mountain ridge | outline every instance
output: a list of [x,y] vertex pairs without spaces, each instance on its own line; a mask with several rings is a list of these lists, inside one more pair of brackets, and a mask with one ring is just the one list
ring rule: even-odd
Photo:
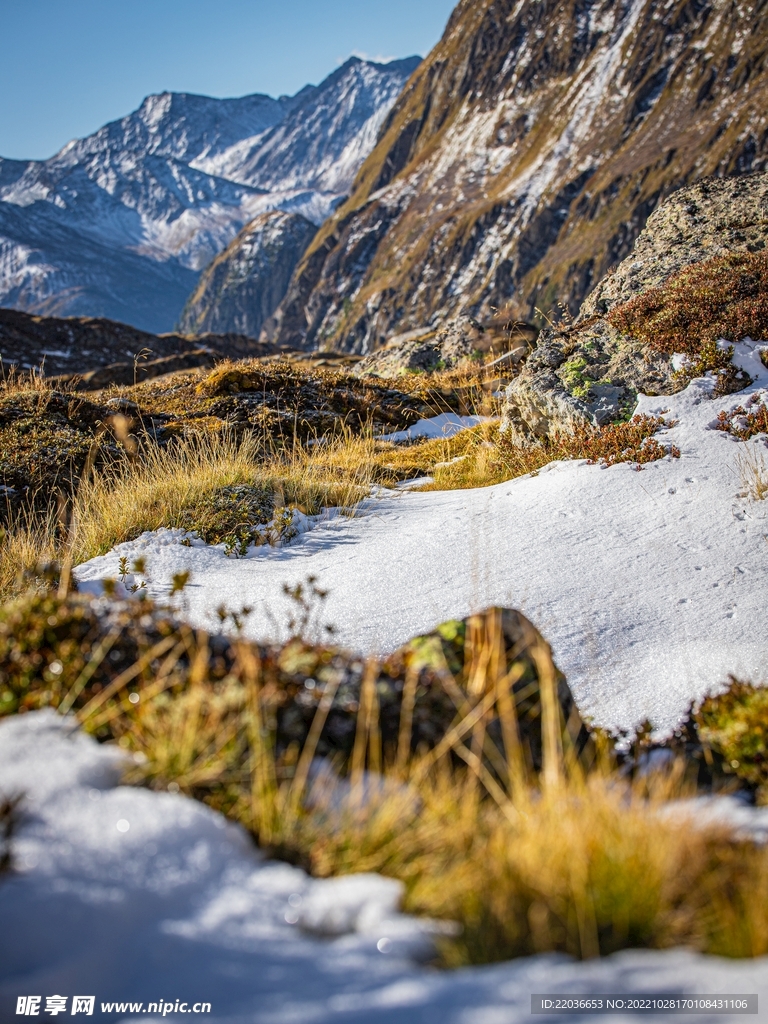
[[[281,175],[274,173],[267,188],[225,176],[193,165],[213,160],[245,141],[253,145],[297,110],[314,109],[322,125],[336,108],[340,90],[349,98],[348,108],[314,141],[313,159],[325,159],[333,188],[347,187],[374,141],[365,124],[382,116],[394,101],[416,57],[381,65],[352,58],[316,86],[307,86],[292,97],[271,98],[259,94],[224,100],[190,94],[161,93],[146,97],[138,109],[82,139],[71,141],[47,161],[0,161],[0,304],[60,315],[104,315],[156,332],[172,328],[201,271],[253,217],[274,208],[299,212],[318,225],[342,198],[343,192],[317,186],[283,160]],[[349,145],[348,161],[339,163]]]

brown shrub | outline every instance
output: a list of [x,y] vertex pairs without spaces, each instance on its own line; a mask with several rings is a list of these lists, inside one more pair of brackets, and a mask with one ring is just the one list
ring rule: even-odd
[[509,477],[535,471],[552,461],[586,459],[591,464],[600,463],[609,466],[624,462],[630,462],[640,466],[667,456],[678,458],[681,452],[675,445],[665,446],[653,437],[658,430],[673,425],[659,416],[635,415],[631,421],[612,424],[597,429],[587,425],[580,426],[572,433],[560,433],[542,440],[541,444],[521,447],[501,435],[499,442],[499,451],[509,470]]
[[670,354],[680,351],[694,357],[700,356],[705,342],[714,343],[721,339],[737,341],[747,336],[757,339],[768,337],[768,253],[740,254],[732,253],[698,263],[684,269],[659,287],[649,289],[627,302],[612,309],[606,319],[620,331],[646,343],[655,351]]
[[747,408],[741,405],[730,411],[721,411],[717,417],[717,429],[731,433],[743,441],[762,433],[768,434],[768,406],[760,402],[756,402]]

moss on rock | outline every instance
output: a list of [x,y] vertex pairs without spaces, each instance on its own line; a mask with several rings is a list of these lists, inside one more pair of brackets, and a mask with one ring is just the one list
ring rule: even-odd
[[732,679],[728,689],[720,694],[708,697],[694,714],[694,722],[702,743],[713,750],[722,760],[724,772],[730,773],[757,790],[759,802],[768,803],[768,688]]

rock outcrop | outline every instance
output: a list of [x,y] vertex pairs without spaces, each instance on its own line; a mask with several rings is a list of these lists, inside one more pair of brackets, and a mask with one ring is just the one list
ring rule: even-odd
[[[533,624],[521,612],[506,608],[489,608],[473,616],[444,623],[430,633],[416,637],[377,663],[375,679],[378,727],[384,754],[393,756],[403,739],[414,753],[435,748],[455,723],[458,697],[472,709],[489,694],[498,696],[489,704],[484,727],[499,752],[511,741],[509,723],[511,714],[521,768],[528,778],[544,768],[547,708],[554,712],[549,742],[588,765],[594,758],[594,742],[575,705],[568,683],[553,661],[550,647]],[[197,637],[149,602],[137,613],[135,605],[113,602],[108,615],[92,599],[75,593],[63,598],[34,589],[0,613],[0,716],[62,703],[87,664],[94,638],[118,629],[114,658],[100,660],[76,695],[74,709],[80,709],[160,638],[176,632],[188,639],[175,668],[182,692],[187,687],[193,664],[211,680],[238,679],[238,646],[225,636]],[[317,754],[342,767],[353,752],[358,716],[371,663],[345,649],[294,638],[279,646],[251,645],[252,656],[257,657],[275,726],[275,753],[280,757],[292,746],[302,749],[324,698],[328,700],[320,734],[315,737]],[[57,656],[65,669],[44,684],[39,663]],[[415,685],[409,714],[410,736],[402,732],[403,706],[411,679]],[[117,738],[122,731],[116,715],[117,734],[110,725],[100,728],[99,738]],[[241,763],[236,764],[237,779],[249,778]],[[499,757],[487,762],[492,772],[499,772]],[[52,617],[57,629],[38,627]],[[242,700],[245,687],[236,686]]]
[[[659,286],[683,280],[672,300],[683,305],[687,299],[683,275],[687,268],[710,267],[727,254],[756,254],[768,252],[768,173],[725,179],[709,178],[675,192],[650,216],[631,253],[590,292],[574,322],[542,331],[536,348],[521,373],[507,388],[502,429],[514,437],[529,440],[585,422],[601,425],[628,414],[634,407],[638,392],[668,395],[688,382],[680,371],[688,357],[682,349],[678,357],[643,338],[634,337],[617,327],[617,313],[636,297],[653,293],[664,299]],[[739,378],[722,358],[723,390],[738,390],[749,382]],[[708,325],[701,322],[694,333],[705,334]],[[731,342],[741,340],[736,336],[724,339]],[[751,315],[758,316],[756,303]]]
[[480,363],[509,366],[517,366],[530,351],[538,333],[536,328],[526,323],[503,317],[482,323],[469,316],[459,316],[435,329],[418,329],[390,339],[386,346],[363,358],[354,369],[357,374],[373,374],[384,377],[398,376],[404,373],[427,373],[476,366]]
[[257,339],[268,316],[272,314],[285,294],[293,271],[317,230],[315,225],[300,214],[271,211],[257,217],[244,228],[229,245],[203,272],[195,292],[189,298],[180,317],[179,329],[185,333],[218,332],[237,332]]
[[493,309],[513,301],[519,318],[529,320],[538,306],[549,317],[559,301],[574,310],[609,269],[626,256],[651,212],[674,189],[709,175],[725,176],[763,170],[768,156],[768,76],[765,41],[768,36],[768,8],[762,0],[674,0],[664,5],[645,0],[464,0],[454,10],[442,39],[411,78],[384,125],[379,141],[358,175],[352,195],[321,228],[302,261],[278,313],[280,342],[293,346],[370,353],[394,335],[439,323],[463,311],[483,321]]

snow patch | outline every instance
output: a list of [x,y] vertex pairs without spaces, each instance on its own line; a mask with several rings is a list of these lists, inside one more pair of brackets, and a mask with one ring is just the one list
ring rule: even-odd
[[429,439],[453,437],[462,430],[473,427],[485,422],[490,422],[495,418],[484,416],[464,416],[454,413],[443,413],[430,418],[419,420],[416,424],[404,430],[381,436],[378,440],[397,442],[412,440],[419,438]]

